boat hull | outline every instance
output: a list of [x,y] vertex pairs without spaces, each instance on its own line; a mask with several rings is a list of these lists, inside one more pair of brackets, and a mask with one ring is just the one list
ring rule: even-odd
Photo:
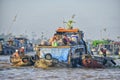
[[19,58],[14,57],[10,57],[10,62],[11,62],[13,66],[30,66],[34,64],[32,62],[28,60],[28,58],[23,57],[25,58],[21,58],[17,57]]

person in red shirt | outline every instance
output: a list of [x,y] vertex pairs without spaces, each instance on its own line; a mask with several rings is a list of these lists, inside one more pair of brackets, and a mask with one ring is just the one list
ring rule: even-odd
[[104,57],[106,57],[106,49],[102,48],[100,49],[103,54]]
[[65,45],[69,45],[70,41],[66,34],[64,34],[63,39],[64,46]]

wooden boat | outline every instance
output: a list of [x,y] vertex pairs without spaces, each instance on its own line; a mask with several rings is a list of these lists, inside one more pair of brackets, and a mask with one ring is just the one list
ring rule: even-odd
[[104,68],[104,66],[96,60],[92,59],[88,58],[90,59],[83,59],[82,62],[84,67],[91,68]]
[[21,58],[19,57],[12,57],[11,55],[10,59],[10,63],[11,62],[13,66],[30,66],[34,64],[34,62],[30,59],[33,57],[27,56],[25,56]]
[[91,68],[102,68],[111,67],[115,65],[116,65],[116,64],[112,58],[110,57],[103,57],[93,56],[93,57],[87,54],[85,55],[83,55],[82,60],[82,64],[84,67]]
[[38,68],[46,69],[51,66],[53,65],[52,62],[52,60],[40,59],[36,61],[34,66]]

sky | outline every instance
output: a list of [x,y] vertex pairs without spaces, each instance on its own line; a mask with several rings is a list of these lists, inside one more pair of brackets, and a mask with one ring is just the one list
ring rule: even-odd
[[[25,34],[29,36],[29,38],[40,38],[42,34],[48,38],[50,38],[54,34],[56,29],[59,27],[66,27],[66,24],[63,23],[63,21],[68,21],[74,13],[76,18],[72,19],[76,22],[72,25],[76,28],[78,28],[84,32],[85,36],[84,38],[87,39],[98,39],[107,38],[115,40],[119,35],[120,37],[120,0],[0,0],[0,34],[3,33],[7,34],[10,33],[17,35]],[[106,31],[103,30],[106,29]]]

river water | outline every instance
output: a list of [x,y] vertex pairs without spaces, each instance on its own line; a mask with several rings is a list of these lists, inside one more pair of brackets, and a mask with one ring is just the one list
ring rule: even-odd
[[[22,67],[12,67],[9,61],[9,56],[1,56],[0,54],[0,80],[120,80],[120,68],[111,68],[107,69],[109,68],[103,69],[95,69],[79,68],[51,68],[47,69],[43,70],[45,69],[35,68],[34,66]],[[120,60],[117,61],[120,62]]]

